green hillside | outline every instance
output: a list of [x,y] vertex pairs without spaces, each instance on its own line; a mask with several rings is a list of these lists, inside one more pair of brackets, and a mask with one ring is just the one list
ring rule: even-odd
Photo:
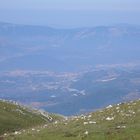
[[140,100],[139,100],[127,103],[123,103],[112,106],[111,105],[106,108],[102,110],[97,111],[97,112],[84,115],[71,117],[65,120],[57,121],[45,126],[34,128],[29,129],[25,131],[20,134],[9,134],[6,136],[4,136],[5,140],[139,140],[140,138]]
[[31,128],[31,127],[48,123],[54,121],[54,119],[58,119],[57,118],[55,115],[51,114],[47,115],[49,114],[42,112],[30,109],[17,104],[18,103],[13,103],[1,100],[0,103],[0,135],[1,135],[8,132],[12,132],[27,128]]

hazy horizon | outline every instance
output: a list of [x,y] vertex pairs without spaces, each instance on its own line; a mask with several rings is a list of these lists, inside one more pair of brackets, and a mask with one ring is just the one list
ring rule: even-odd
[[26,0],[22,1],[14,0],[10,1],[6,0],[4,1],[0,1],[0,17],[1,21],[6,22],[21,24],[39,25],[52,26],[50,27],[61,28],[66,28],[87,27],[105,25],[110,25],[123,23],[132,24],[140,24],[139,13],[140,15],[140,8],[139,10],[140,1],[136,0],[128,0],[120,1],[106,0],[105,2],[102,0],[94,0],[96,1],[89,0],[85,1],[83,0],[79,1],[81,0],[73,1],[75,0],[67,1],[67,2],[63,0],[39,0],[41,1],[35,0]]

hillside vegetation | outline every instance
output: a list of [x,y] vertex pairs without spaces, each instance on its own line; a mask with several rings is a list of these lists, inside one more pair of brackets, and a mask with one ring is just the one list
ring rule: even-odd
[[57,119],[57,116],[53,115],[54,114],[49,114],[49,115],[46,113],[30,109],[23,106],[19,105],[16,103],[14,103],[0,100],[0,135],[9,132],[14,132],[22,129],[29,128],[33,127],[34,126],[45,124],[51,122],[55,119]]
[[34,128],[29,129],[19,134],[8,134],[7,136],[3,136],[5,140],[139,140],[140,138],[140,100],[136,100],[138,101],[132,101],[128,103],[121,103],[114,106],[110,105],[104,109],[96,112],[87,114],[85,115],[75,116],[62,120],[56,121],[47,125],[44,125],[40,127]]

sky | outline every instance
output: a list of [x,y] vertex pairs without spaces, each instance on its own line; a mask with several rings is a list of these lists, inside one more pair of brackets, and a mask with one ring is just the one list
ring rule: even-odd
[[131,24],[140,24],[140,0],[0,0],[0,21],[4,22],[8,22],[24,24],[42,25],[53,26],[51,27],[62,28],[66,28],[85,27],[89,26],[108,25],[124,23]]

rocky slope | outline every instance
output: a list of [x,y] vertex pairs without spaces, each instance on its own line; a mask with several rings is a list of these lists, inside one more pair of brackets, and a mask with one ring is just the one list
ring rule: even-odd
[[4,101],[5,100],[0,100],[0,135],[5,134],[10,132],[17,133],[16,131],[18,131],[22,129],[25,129],[44,124],[48,124],[48,123],[52,122],[58,118],[60,118],[52,114],[49,114],[45,112],[31,109],[20,105],[14,102]]
[[50,124],[41,126],[41,127],[32,128],[20,133],[21,134],[7,134],[7,136],[2,137],[6,140],[17,140],[15,139],[22,140],[35,140],[33,139],[40,140],[59,140],[57,139],[66,140],[92,140],[90,139],[99,140],[139,140],[140,138],[140,132],[139,134],[140,128],[140,100],[136,100],[138,101],[133,101],[126,103],[121,103],[114,106],[110,105],[108,106],[104,109],[96,112],[78,116],[74,116],[69,118],[65,118],[65,120],[57,121],[54,122]]

